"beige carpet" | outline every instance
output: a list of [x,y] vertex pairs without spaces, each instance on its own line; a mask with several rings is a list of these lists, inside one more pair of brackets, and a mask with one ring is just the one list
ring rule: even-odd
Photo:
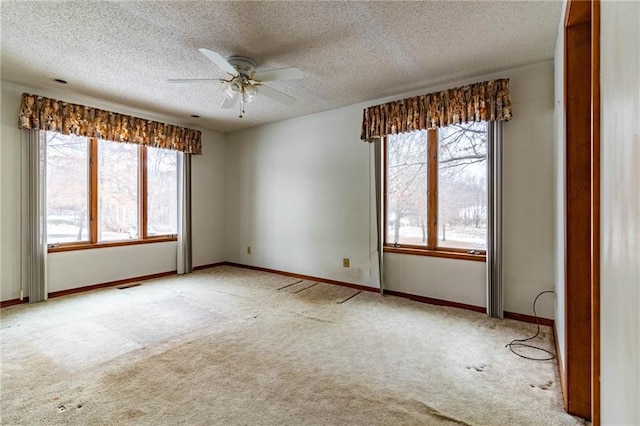
[[[574,425],[583,423],[563,412],[555,362],[532,362],[512,355],[504,345],[514,338],[527,337],[535,332],[535,326],[508,320],[496,320],[477,313],[441,307],[282,276],[225,266],[197,272],[186,277],[172,276],[125,289],[110,288],[50,300],[44,303],[3,308],[1,312],[1,419],[3,425],[116,425],[120,424],[159,425]],[[545,327],[537,343],[552,350],[551,330]]]

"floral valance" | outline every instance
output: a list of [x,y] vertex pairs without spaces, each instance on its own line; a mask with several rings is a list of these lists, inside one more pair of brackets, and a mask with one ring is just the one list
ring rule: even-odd
[[94,137],[111,141],[133,143],[154,147],[175,150],[193,154],[201,154],[201,132],[196,130],[116,113],[108,111],[70,103],[35,95],[23,93],[19,116],[19,128],[55,131],[64,134],[74,134],[80,136]]
[[507,121],[511,119],[512,110],[509,94],[509,79],[499,79],[464,86],[439,92],[414,97],[365,108],[363,116],[361,139],[370,142],[378,138],[391,134],[448,126],[447,125],[481,121]]

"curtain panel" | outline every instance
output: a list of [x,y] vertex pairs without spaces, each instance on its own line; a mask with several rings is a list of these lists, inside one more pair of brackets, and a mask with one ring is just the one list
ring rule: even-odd
[[201,154],[201,132],[196,130],[130,116],[113,112],[70,103],[35,95],[23,93],[19,115],[19,128],[41,130],[55,131],[66,135],[73,134],[80,136],[94,137],[110,141],[132,143],[158,148],[170,149],[190,154]]
[[178,230],[177,253],[177,274],[187,274],[193,272],[192,257],[192,212],[191,197],[192,193],[191,188],[191,155],[187,154],[178,154],[178,196],[179,203],[178,212]]
[[48,298],[46,265],[47,249],[46,192],[45,188],[46,182],[46,145],[38,130],[21,130],[21,167],[22,171],[21,188],[21,290],[21,300],[26,287],[30,303],[43,301]]
[[362,141],[373,142],[379,138],[392,134],[443,127],[453,124],[484,121],[510,121],[512,114],[511,103],[509,95],[509,79],[497,79],[463,86],[443,91],[414,97],[374,106],[364,109],[361,136]]

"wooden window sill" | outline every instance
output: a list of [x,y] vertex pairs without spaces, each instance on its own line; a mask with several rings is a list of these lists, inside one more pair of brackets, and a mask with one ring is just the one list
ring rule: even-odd
[[81,250],[94,249],[143,244],[177,241],[177,236],[160,236],[158,237],[153,237],[145,239],[138,239],[114,241],[95,243],[64,243],[48,246],[48,253],[52,253],[61,252]]
[[486,262],[486,253],[474,254],[467,253],[464,251],[450,251],[442,249],[438,250],[435,250],[423,248],[384,246],[383,251],[386,253],[407,254],[411,255],[435,257],[447,258],[463,260]]

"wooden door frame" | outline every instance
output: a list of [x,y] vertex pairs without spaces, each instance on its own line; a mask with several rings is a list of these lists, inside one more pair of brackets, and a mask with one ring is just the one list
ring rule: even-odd
[[563,370],[563,386],[566,410],[571,414],[591,420],[595,426],[600,424],[600,87],[600,0],[568,0],[564,24],[564,80],[566,145],[565,150],[565,347],[566,363]]

